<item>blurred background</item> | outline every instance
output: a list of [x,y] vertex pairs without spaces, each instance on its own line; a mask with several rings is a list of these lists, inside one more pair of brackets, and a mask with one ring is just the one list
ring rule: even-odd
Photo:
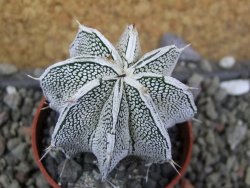
[[144,52],[151,50],[159,46],[160,37],[166,32],[170,32],[184,38],[206,58],[213,60],[217,60],[226,55],[233,55],[237,60],[250,59],[249,47],[250,39],[249,31],[250,29],[250,1],[244,0],[223,0],[219,1],[211,0],[139,0],[117,1],[119,0],[99,1],[88,0],[80,1],[46,0],[42,1],[34,0],[22,0],[18,1],[10,0],[0,0],[0,57],[1,61],[14,64],[20,67],[31,67],[46,66],[58,60],[65,59],[68,55],[68,47],[77,31],[78,27],[74,19],[78,20],[83,24],[98,29],[109,39],[115,43],[127,24],[134,23],[139,31],[142,48]]

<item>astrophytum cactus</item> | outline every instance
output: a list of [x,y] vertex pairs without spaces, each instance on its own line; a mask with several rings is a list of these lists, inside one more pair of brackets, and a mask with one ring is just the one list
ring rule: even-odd
[[151,51],[140,58],[140,46],[137,32],[133,24],[127,27],[115,47],[98,31],[79,24],[79,30],[70,48],[70,59],[55,64],[47,68],[39,78],[41,87],[50,107],[60,113],[60,115],[52,135],[51,147],[62,150],[69,159],[82,152],[91,152],[96,156],[101,175],[104,180],[115,166],[125,157],[131,155],[137,156],[150,163],[162,163],[172,161],[171,144],[167,129],[176,124],[187,120],[193,117],[196,111],[193,97],[189,87],[170,76],[173,70],[180,54],[184,50],[178,48],[174,45],[164,47]]

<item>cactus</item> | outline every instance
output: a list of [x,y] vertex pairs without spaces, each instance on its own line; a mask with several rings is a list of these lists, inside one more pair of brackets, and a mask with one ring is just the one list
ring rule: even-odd
[[192,118],[196,112],[196,108],[190,88],[171,76],[180,54],[184,50],[173,45],[160,48],[140,56],[141,50],[137,31],[134,25],[128,25],[115,47],[97,30],[79,24],[79,30],[69,49],[70,55],[69,59],[55,64],[47,68],[43,74],[38,78],[41,87],[50,107],[60,113],[59,117],[52,135],[51,144],[47,152],[52,148],[60,149],[69,159],[82,152],[92,152],[97,158],[99,171],[104,181],[113,168],[125,157],[131,155],[137,156],[149,163],[162,163],[169,162],[174,165],[171,153],[171,144],[167,129],[176,124]]

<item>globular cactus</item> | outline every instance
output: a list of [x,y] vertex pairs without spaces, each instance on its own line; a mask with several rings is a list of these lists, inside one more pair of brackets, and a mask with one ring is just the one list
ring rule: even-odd
[[192,94],[189,87],[183,84],[171,76],[180,54],[184,50],[173,45],[160,48],[140,56],[140,46],[137,31],[133,24],[127,27],[115,47],[98,31],[79,24],[79,30],[70,48],[70,58],[64,61],[55,64],[47,68],[43,74],[38,78],[42,89],[50,107],[60,113],[59,117],[52,136],[50,147],[62,150],[69,159],[82,152],[91,152],[97,157],[99,170],[104,181],[107,176],[122,159],[130,155],[138,156],[149,163],[160,163],[169,162],[173,165],[170,140],[167,129],[176,124],[192,118],[196,112],[196,108]]

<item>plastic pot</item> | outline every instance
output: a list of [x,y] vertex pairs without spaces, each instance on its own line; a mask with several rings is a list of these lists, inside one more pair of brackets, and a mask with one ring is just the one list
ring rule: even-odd
[[[55,188],[60,188],[60,187],[57,183],[50,175],[43,164],[40,160],[43,151],[42,150],[42,145],[41,143],[42,139],[42,135],[42,131],[45,119],[46,120],[47,115],[49,114],[47,110],[42,110],[42,109],[45,105],[44,106],[45,99],[42,99],[34,117],[32,124],[32,147],[34,158],[39,168],[43,175],[51,186]],[[179,171],[181,175],[176,175],[169,183],[165,188],[171,188],[175,186],[181,179],[181,178],[184,174],[185,173],[190,162],[192,150],[193,141],[192,134],[192,129],[191,122],[186,122],[179,126],[183,127],[180,130],[180,134],[183,146],[183,151],[181,151],[181,157],[182,155],[181,164],[181,168]]]

